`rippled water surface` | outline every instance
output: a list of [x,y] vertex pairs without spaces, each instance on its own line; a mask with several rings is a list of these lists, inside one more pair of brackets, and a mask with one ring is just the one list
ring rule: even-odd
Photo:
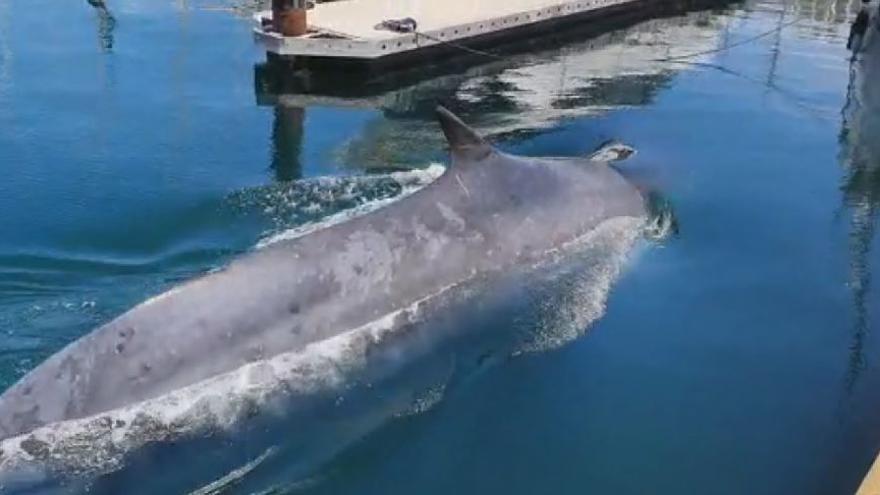
[[[250,4],[185,0],[80,2],[6,0],[0,3],[0,389],[4,389],[59,348],[147,298],[195,275],[221,267],[236,255],[301,232],[296,228],[380,206],[429,182],[446,159],[442,137],[432,118],[432,106],[443,101],[506,150],[526,155],[583,156],[608,139],[624,140],[639,151],[624,166],[645,188],[655,191],[674,213],[678,231],[664,240],[638,242],[608,295],[577,289],[549,306],[579,325],[572,340],[533,352],[512,352],[494,360],[420,396],[412,412],[374,426],[305,467],[261,480],[261,463],[275,451],[242,452],[241,480],[198,493],[365,493],[851,494],[880,446],[880,302],[873,279],[880,261],[875,232],[880,201],[880,66],[867,58],[850,66],[845,44],[854,5],[829,1],[749,2],[618,26],[616,31],[504,52],[504,60],[474,61],[364,88],[342,84],[328,95],[282,83],[250,36]],[[509,309],[517,325],[541,326],[544,319],[526,307]],[[114,480],[116,493],[134,493],[142,481],[133,476]],[[436,369],[436,363],[417,363],[394,380]],[[473,323],[504,331],[509,320],[493,316]],[[329,446],[346,418],[330,435],[309,440]],[[271,463],[298,463],[289,452]]]

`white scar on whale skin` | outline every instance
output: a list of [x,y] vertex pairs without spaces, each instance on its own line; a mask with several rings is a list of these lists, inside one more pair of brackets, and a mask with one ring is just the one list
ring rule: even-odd
[[457,181],[461,187],[467,197],[470,197],[470,193],[469,191],[463,182],[459,174],[456,173],[455,176]]

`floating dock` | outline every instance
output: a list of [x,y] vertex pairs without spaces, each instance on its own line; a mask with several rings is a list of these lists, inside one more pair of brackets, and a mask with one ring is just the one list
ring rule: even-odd
[[[625,10],[638,9],[661,0],[447,0],[341,0],[333,2],[315,4],[306,11],[308,31],[301,36],[285,36],[273,29],[272,12],[266,11],[255,14],[255,35],[271,56],[295,59],[301,62],[359,63],[385,65],[422,59],[426,62],[439,52],[460,52],[523,36],[533,36],[575,23]],[[417,26],[413,32],[393,32],[379,27],[384,20],[414,19]]]
[[[709,51],[722,43],[729,18],[702,11],[665,12],[671,16],[655,18],[609,31],[607,22],[600,23],[605,34],[579,38],[524,52],[509,51],[500,45],[496,51],[507,54],[503,60],[484,60],[478,65],[433,73],[434,67],[422,66],[414,72],[430,75],[400,84],[397,78],[388,85],[383,81],[371,91],[364,78],[357,78],[356,91],[337,91],[327,77],[311,86],[298,84],[298,76],[282,66],[277,74],[270,62],[255,66],[255,95],[257,104],[274,107],[272,128],[273,150],[296,150],[286,154],[273,153],[273,170],[299,170],[305,120],[314,107],[355,108],[376,110],[359,132],[332,153],[332,160],[372,171],[410,169],[446,145],[437,133],[432,111],[437,101],[452,103],[480,134],[503,140],[506,135],[540,135],[572,119],[601,115],[619,108],[634,108],[650,104],[670,81],[688,66],[659,61],[664,57]],[[337,85],[346,80],[351,87],[351,78],[337,75]],[[695,56],[692,61],[699,63],[707,59]],[[312,83],[315,78],[311,75],[304,79]]]

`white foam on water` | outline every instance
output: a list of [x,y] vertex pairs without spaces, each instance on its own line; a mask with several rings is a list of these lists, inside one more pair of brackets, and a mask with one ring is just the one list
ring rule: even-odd
[[604,315],[612,284],[626,264],[636,240],[644,233],[645,219],[632,217],[619,217],[607,220],[586,235],[566,245],[557,252],[558,256],[574,256],[576,264],[579,258],[589,257],[589,262],[561,276],[547,294],[542,293],[538,304],[539,318],[536,327],[530,333],[530,337],[513,354],[540,352],[558,348],[582,336],[592,323]]
[[446,390],[448,383],[444,382],[436,385],[425,390],[415,398],[409,408],[396,414],[395,417],[401,418],[425,413],[433,408],[441,402],[445,396]]
[[[257,249],[283,241],[298,238],[366,214],[388,205],[412,194],[426,186],[441,176],[446,169],[443,165],[434,163],[424,169],[396,172],[381,177],[392,179],[402,187],[401,193],[396,196],[369,201],[358,206],[329,215],[315,222],[308,223],[273,234],[257,243]],[[322,178],[324,188],[334,186],[334,178]],[[355,192],[352,187],[351,194]]]

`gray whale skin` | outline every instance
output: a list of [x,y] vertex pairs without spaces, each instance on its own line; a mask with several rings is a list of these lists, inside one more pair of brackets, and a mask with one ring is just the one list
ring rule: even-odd
[[[624,217],[642,219],[647,215],[644,196],[608,162],[598,160],[609,153],[583,158],[532,158],[509,155],[494,148],[447,110],[438,106],[437,115],[450,147],[451,163],[441,177],[420,190],[377,211],[248,253],[219,271],[199,277],[139,305],[60,350],[30,372],[0,396],[0,437],[3,446],[15,443],[38,459],[44,440],[34,440],[32,432],[47,430],[53,436],[52,425],[93,419],[109,431],[124,422],[102,417],[105,413],[152,401],[255,363],[321,343],[431,297],[451,287],[539,262],[546,254],[593,231],[608,220]],[[103,442],[105,437],[89,437],[88,442]]]

